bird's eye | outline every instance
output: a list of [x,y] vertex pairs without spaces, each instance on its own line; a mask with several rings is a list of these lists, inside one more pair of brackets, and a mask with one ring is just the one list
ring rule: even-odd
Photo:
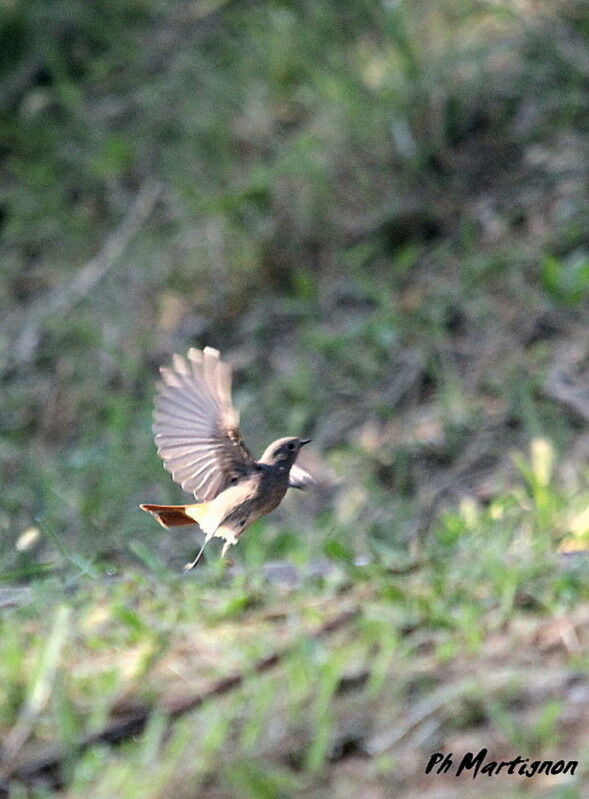
[[295,448],[295,447],[294,443],[290,442],[287,446],[287,448],[289,451],[293,451]]

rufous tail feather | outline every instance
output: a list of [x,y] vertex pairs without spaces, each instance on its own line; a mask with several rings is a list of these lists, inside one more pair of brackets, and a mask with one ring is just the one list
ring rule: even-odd
[[167,528],[198,523],[200,518],[204,513],[208,503],[198,503],[189,505],[169,505],[141,504],[140,508],[151,513],[162,526]]
[[[198,523],[205,518],[209,503],[204,502],[188,505],[167,505],[141,504],[140,508],[152,514],[162,526],[166,528],[193,524]],[[214,528],[210,531],[205,530],[206,534],[203,544],[194,561],[185,565],[185,570],[189,570],[194,568],[198,562],[208,542],[213,536],[214,532]]]

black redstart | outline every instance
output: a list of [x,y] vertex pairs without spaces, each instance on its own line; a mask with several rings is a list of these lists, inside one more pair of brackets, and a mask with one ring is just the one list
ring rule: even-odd
[[249,526],[279,505],[289,487],[303,488],[313,483],[313,478],[295,463],[299,450],[311,440],[294,437],[279,438],[267,447],[260,460],[254,459],[242,440],[238,427],[238,414],[231,403],[231,368],[220,360],[219,351],[206,346],[203,351],[191,348],[188,353],[188,362],[179,355],[174,355],[172,368],[160,368],[163,379],[158,385],[153,433],[158,453],[175,481],[201,501],[186,505],[167,505],[141,504],[141,508],[150,512],[165,528],[197,523],[205,535],[204,543],[194,561],[185,567],[189,570],[196,565],[208,541],[214,536],[225,539],[222,556]]

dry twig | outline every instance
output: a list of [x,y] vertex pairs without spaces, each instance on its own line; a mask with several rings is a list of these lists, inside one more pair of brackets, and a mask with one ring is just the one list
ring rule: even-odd
[[150,216],[161,193],[161,185],[149,180],[139,191],[135,200],[126,217],[107,239],[102,250],[85,264],[73,279],[69,278],[30,307],[26,315],[25,322],[7,349],[3,372],[31,361],[36,350],[44,322],[58,313],[65,313],[87,295],[114,266],[139,230]]

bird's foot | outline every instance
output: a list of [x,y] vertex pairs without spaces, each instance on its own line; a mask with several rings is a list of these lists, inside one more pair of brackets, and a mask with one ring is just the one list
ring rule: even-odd
[[233,560],[226,554],[231,546],[237,543],[237,539],[235,538],[232,540],[227,539],[222,549],[220,558],[226,562],[229,566],[233,565]]

